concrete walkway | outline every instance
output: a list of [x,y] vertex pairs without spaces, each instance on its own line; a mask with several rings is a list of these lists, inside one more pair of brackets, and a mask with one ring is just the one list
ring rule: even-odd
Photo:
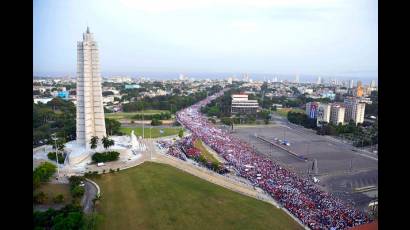
[[94,208],[93,199],[96,198],[98,191],[97,187],[94,184],[87,180],[84,181],[85,187],[84,185],[85,191],[85,192],[81,201],[81,204],[83,208],[83,211],[88,214],[93,212]]

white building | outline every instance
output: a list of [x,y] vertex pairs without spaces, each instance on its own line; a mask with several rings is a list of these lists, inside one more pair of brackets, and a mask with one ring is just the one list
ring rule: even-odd
[[344,104],[346,108],[345,115],[345,120],[346,122],[350,122],[350,120],[353,120],[357,126],[358,123],[363,123],[364,121],[365,107],[366,103],[360,101],[360,99],[351,97],[350,98],[346,98],[344,101]]
[[350,80],[349,85],[349,87],[350,89],[354,87],[354,80]]
[[54,98],[37,98],[33,99],[35,104],[38,104],[39,102],[45,104],[52,100]]
[[114,96],[110,95],[110,96],[103,97],[103,104],[106,105],[106,104],[111,102],[112,104],[114,101]]
[[79,145],[88,146],[92,136],[98,136],[100,140],[106,133],[103,104],[102,95],[101,79],[99,65],[99,57],[97,44],[94,40],[93,36],[88,27],[86,33],[83,33],[83,41],[79,41],[77,45],[77,99],[76,132],[77,144]]
[[248,94],[234,94],[232,95],[231,112],[233,114],[256,114],[257,110],[259,106],[257,100],[248,100]]
[[330,122],[333,124],[338,125],[340,123],[344,124],[345,110],[345,109],[342,105],[338,104],[332,104],[331,109]]
[[375,80],[372,80],[370,86],[371,88],[375,88],[376,87],[376,83]]
[[321,123],[324,122],[329,123],[330,121],[331,109],[331,105],[329,104],[320,104],[318,109],[317,116],[317,126],[321,126]]
[[302,93],[313,94],[313,89],[309,88],[304,88],[306,89],[301,90]]
[[322,80],[320,76],[317,78],[317,82],[315,83],[319,84],[317,85],[322,84]]
[[233,79],[234,78],[230,77],[228,79],[228,84],[232,84]]

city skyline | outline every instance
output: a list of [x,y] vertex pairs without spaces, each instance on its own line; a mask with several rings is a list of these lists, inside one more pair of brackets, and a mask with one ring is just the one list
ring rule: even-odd
[[135,1],[120,1],[116,4],[110,1],[95,2],[90,0],[83,4],[78,1],[62,2],[43,1],[34,1],[33,48],[33,75],[75,74],[75,52],[72,52],[72,44],[79,39],[79,35],[87,25],[94,31],[103,51],[100,56],[102,75],[114,74],[169,73],[239,73],[295,76],[299,73],[303,82],[303,75],[327,76],[344,76],[356,79],[362,78],[377,79],[377,1],[292,1],[285,3],[278,1],[259,1],[255,3],[246,0],[236,1],[201,1],[194,5],[188,1],[180,0],[171,5],[161,2]]

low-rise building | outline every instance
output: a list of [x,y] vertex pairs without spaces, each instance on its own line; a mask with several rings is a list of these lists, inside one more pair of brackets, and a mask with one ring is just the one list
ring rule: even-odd
[[257,100],[249,100],[248,98],[248,94],[233,94],[232,97],[231,110],[231,114],[256,114],[259,107]]
[[40,103],[45,104],[53,99],[54,98],[37,98],[33,99],[35,104],[36,104]]
[[69,98],[69,92],[67,91],[60,91],[57,93],[57,97],[61,98],[65,100],[68,100]]
[[140,85],[136,84],[128,84],[130,85],[125,85],[125,89],[139,89],[140,87]]
[[272,108],[281,109],[283,108],[283,105],[281,104],[272,104]]

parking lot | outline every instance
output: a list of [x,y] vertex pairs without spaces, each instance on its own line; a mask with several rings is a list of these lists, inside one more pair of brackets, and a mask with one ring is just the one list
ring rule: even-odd
[[[378,162],[377,158],[373,158],[358,151],[350,145],[329,139],[328,137],[316,135],[314,132],[303,130],[303,128],[291,127],[284,125],[274,125],[276,126],[265,127],[261,126],[255,127],[241,127],[235,128],[232,134],[237,137],[251,144],[259,153],[267,156],[273,160],[304,177],[313,175],[312,167],[313,161],[317,160],[317,172],[314,176],[320,180],[319,184],[323,189],[348,202],[353,204],[357,207],[364,208],[377,196],[378,176]],[[299,155],[307,158],[307,161],[300,159],[285,151],[271,144],[258,139],[255,134],[268,140],[274,142],[274,138],[288,141],[291,146],[282,146]],[[370,192],[362,193],[356,193],[355,189],[374,185],[376,189]]]

